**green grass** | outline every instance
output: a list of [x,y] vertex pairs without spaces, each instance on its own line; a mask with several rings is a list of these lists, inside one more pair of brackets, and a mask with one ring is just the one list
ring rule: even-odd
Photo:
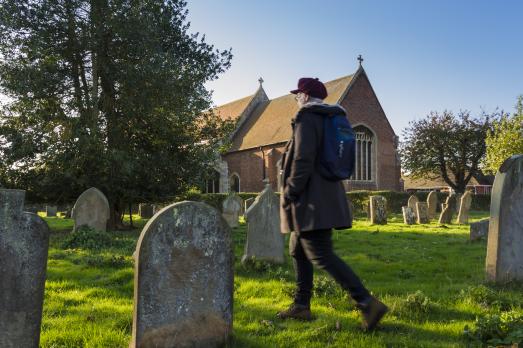
[[[344,293],[321,271],[315,273],[316,294],[312,303],[312,310],[317,319],[311,322],[285,321],[275,319],[275,313],[290,304],[294,278],[291,261],[287,254],[285,265],[277,266],[259,263],[244,267],[239,263],[245,240],[246,227],[243,223],[234,231],[235,253],[234,334],[230,347],[475,347],[480,343],[467,341],[462,333],[466,325],[472,327],[476,317],[511,309],[523,314],[522,285],[513,285],[502,287],[484,284],[485,241],[470,243],[468,239],[468,226],[451,225],[444,227],[435,224],[405,226],[399,216],[393,216],[385,226],[371,226],[366,220],[357,220],[353,229],[333,233],[336,252],[353,267],[371,291],[389,305],[391,312],[386,316],[380,329],[372,333],[364,333],[359,330],[359,315]],[[49,257],[41,341],[41,347],[126,347],[130,339],[132,320],[133,279],[132,254],[141,229],[125,232],[111,232],[113,241],[99,251],[76,250],[63,250],[62,246],[72,225],[71,219],[46,218],[52,229]],[[472,213],[472,221],[485,217],[488,213]],[[136,226],[143,226],[144,221],[134,216]]]

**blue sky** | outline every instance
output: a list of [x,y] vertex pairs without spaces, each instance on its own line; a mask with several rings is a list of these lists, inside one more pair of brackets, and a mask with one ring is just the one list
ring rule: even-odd
[[364,59],[363,65],[390,121],[398,136],[410,120],[421,118],[432,110],[469,110],[476,114],[482,111],[492,112],[498,107],[512,113],[518,95],[523,93],[523,1],[473,1],[467,0],[411,1],[403,0],[391,1],[291,0],[285,1],[195,0],[188,3],[191,31],[204,33],[208,42],[221,49],[232,48],[234,56],[231,69],[207,86],[214,91],[214,102],[219,105],[251,94],[257,89],[259,76],[265,79],[264,87],[270,98],[287,94],[301,76],[319,77],[323,82],[351,74],[358,68],[356,57],[361,54]]

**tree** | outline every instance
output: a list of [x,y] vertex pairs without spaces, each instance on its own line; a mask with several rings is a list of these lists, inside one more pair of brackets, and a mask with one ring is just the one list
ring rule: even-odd
[[432,112],[423,119],[410,122],[408,127],[403,132],[404,141],[400,144],[400,152],[403,168],[415,177],[432,177],[437,176],[442,177],[447,184],[457,192],[463,193],[470,179],[475,175],[481,175],[480,161],[485,156],[485,139],[487,132],[491,127],[491,119],[497,115],[485,115],[475,118],[471,117],[469,112],[461,110],[456,117],[452,112],[445,111],[441,113]]
[[523,154],[523,95],[518,98],[516,106],[516,113],[511,116],[509,115],[505,115],[498,121],[494,122],[492,130],[487,133],[486,142],[486,156],[484,165],[490,172],[495,174],[506,159],[515,154]]
[[125,203],[161,199],[173,196],[198,183],[206,165],[215,158],[221,140],[230,126],[207,111],[211,105],[210,94],[203,85],[230,67],[231,50],[218,51],[198,34],[190,34],[185,0],[132,1],[128,0],[0,0],[0,90],[13,101],[6,104],[0,115],[0,153],[3,173],[0,177],[6,186],[27,189],[32,196],[49,201],[72,201],[87,187],[96,186],[106,193],[111,207],[111,227],[120,223]]

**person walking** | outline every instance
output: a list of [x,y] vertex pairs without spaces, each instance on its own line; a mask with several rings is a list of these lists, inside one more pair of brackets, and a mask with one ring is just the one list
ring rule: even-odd
[[282,188],[280,212],[282,233],[291,233],[289,243],[289,252],[292,257],[296,278],[296,290],[293,302],[288,309],[278,312],[277,317],[284,319],[291,318],[305,320],[312,320],[310,306],[313,284],[313,265],[328,272],[341,287],[348,292],[361,312],[363,320],[363,329],[372,331],[388,310],[387,306],[371,295],[351,268],[333,252],[332,229],[344,229],[352,227],[352,213],[349,209],[344,188],[342,182],[329,180],[323,177],[317,169],[323,140],[323,118],[341,114],[346,115],[346,111],[340,105],[330,105],[322,103],[328,94],[324,84],[316,78],[301,78],[298,82],[298,88],[292,91],[300,108],[292,122],[293,136],[286,146],[280,169]]

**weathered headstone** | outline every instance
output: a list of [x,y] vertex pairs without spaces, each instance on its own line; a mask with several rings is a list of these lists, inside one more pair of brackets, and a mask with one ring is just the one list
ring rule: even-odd
[[428,208],[428,204],[424,202],[418,202],[416,203],[417,219],[417,223],[420,224],[425,224],[429,223]]
[[453,193],[450,193],[445,202],[451,209],[451,213],[453,214],[457,211],[456,210],[458,203],[456,199],[457,195],[455,192],[451,192]]
[[236,227],[240,224],[238,220],[242,210],[243,200],[234,192],[230,194],[224,201],[222,207],[222,214],[228,225],[232,228]]
[[414,224],[416,221],[416,217],[411,207],[405,206],[404,207],[403,205],[402,210],[404,221],[405,224],[410,225]]
[[455,204],[454,207],[454,212],[457,213],[459,212],[460,206],[462,195],[463,194],[456,193],[454,199]]
[[473,241],[481,239],[488,236],[489,222],[489,218],[487,218],[470,224],[470,240]]
[[486,271],[488,280],[502,282],[514,280],[523,282],[523,155],[517,155],[509,158],[502,165],[496,175],[492,189],[490,217],[486,263]]
[[442,203],[441,206],[441,211],[439,219],[439,224],[450,224],[452,219],[452,209],[448,204],[444,203]]
[[219,211],[201,202],[189,202],[185,201],[168,206],[159,212],[146,224],[139,238],[135,254],[134,309],[131,348],[168,347],[218,347],[224,344],[232,330],[233,280],[233,256],[231,232]]
[[366,210],[367,220],[370,221],[371,219],[371,206],[370,197],[369,200],[366,205]]
[[463,194],[461,198],[459,211],[457,219],[457,223],[460,224],[466,224],[468,223],[469,213],[472,201],[472,194],[469,190],[467,192]]
[[108,221],[110,214],[110,209],[108,201],[104,194],[99,190],[93,187],[85,191],[80,195],[75,204],[72,211],[72,217],[74,220],[74,229],[75,231],[82,226],[86,226],[99,231],[106,231]]
[[254,197],[250,197],[252,198],[247,198],[244,203],[244,212],[246,213],[251,205],[254,203],[255,199]]
[[427,197],[428,211],[429,219],[432,219],[436,217],[437,208],[438,200],[437,192],[435,191],[430,191]]
[[49,217],[56,217],[57,215],[57,206],[51,206],[47,205],[46,208],[46,216]]
[[416,205],[419,201],[419,200],[415,195],[411,195],[408,200],[408,204],[407,204],[412,210],[417,220],[417,210]]
[[245,217],[248,224],[246,244],[242,261],[243,262],[252,258],[277,263],[284,263],[284,237],[280,229],[279,199],[274,193],[270,185],[265,188],[246,212]]
[[145,203],[141,203],[138,208],[139,210],[139,214],[140,218],[144,219],[148,219],[153,217],[154,213],[155,207],[154,205]]
[[370,197],[371,224],[387,224],[387,219],[386,198],[382,196],[376,195]]
[[35,214],[23,212],[25,192],[20,190],[8,190],[0,189],[0,348],[15,348],[24,347],[37,348],[39,343],[44,291],[49,238],[49,230],[47,224]]

